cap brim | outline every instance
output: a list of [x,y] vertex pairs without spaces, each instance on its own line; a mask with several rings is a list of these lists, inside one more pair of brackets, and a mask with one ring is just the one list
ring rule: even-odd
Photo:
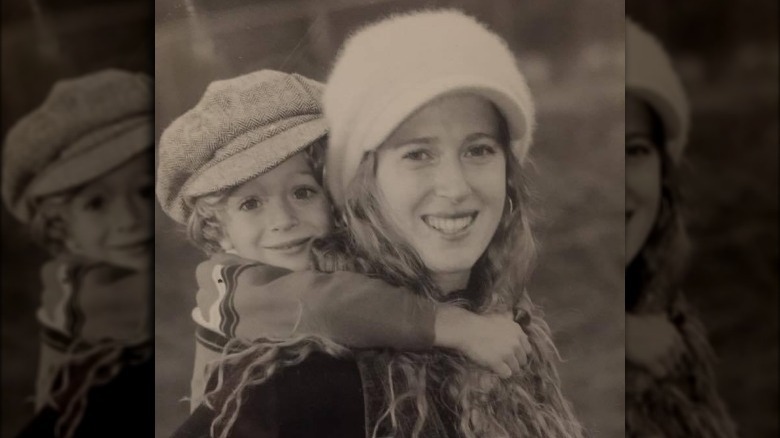
[[[523,98],[499,83],[479,77],[463,75],[454,75],[444,78],[439,78],[408,89],[397,95],[393,96],[392,101],[378,104],[367,117],[366,129],[348,141],[358,143],[363,152],[375,149],[391,135],[401,124],[418,110],[436,98],[451,94],[470,93],[483,97],[494,104],[506,120],[510,133],[510,148],[515,159],[521,163],[525,160],[530,144],[530,140],[533,133],[533,105],[529,102],[525,108],[521,102]],[[340,170],[328,174],[328,187],[337,205],[343,205],[343,191],[354,175]],[[345,162],[335,165],[343,169],[357,169],[363,153],[344,157]]]
[[252,179],[268,171],[325,136],[328,131],[326,122],[322,117],[303,123],[262,141],[262,147],[252,146],[221,161],[203,170],[193,177],[186,183],[181,192],[182,201],[232,188]]
[[684,116],[678,112],[674,105],[671,104],[667,98],[652,88],[639,85],[627,85],[628,91],[641,100],[647,103],[658,115],[661,119],[663,126],[667,142],[666,146],[670,155],[675,162],[678,161],[682,153],[682,147],[683,143],[682,124],[681,120]]
[[153,131],[151,123],[142,123],[134,128],[120,134],[110,140],[77,155],[64,159],[55,162],[32,182],[27,190],[27,196],[21,198],[31,199],[57,193],[80,186],[109,172],[145,150],[151,150],[153,143]]
[[[519,96],[513,97],[512,91],[499,84],[478,77],[464,76],[452,76],[448,78],[439,78],[434,82],[427,83],[409,90],[393,100],[392,105],[386,105],[375,117],[386,122],[371,124],[365,136],[366,141],[383,141],[402,123],[416,111],[434,99],[450,94],[471,93],[484,97],[496,105],[506,119],[509,126],[511,138],[517,142],[514,154],[519,161],[523,160],[527,152],[528,141],[523,141],[530,136],[532,128],[528,120],[529,116],[518,102]],[[371,148],[378,146],[374,144],[365,146]]]

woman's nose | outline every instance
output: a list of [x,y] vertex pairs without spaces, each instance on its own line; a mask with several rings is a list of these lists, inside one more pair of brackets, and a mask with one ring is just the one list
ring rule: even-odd
[[438,196],[444,197],[449,199],[455,203],[460,202],[472,193],[472,188],[467,175],[460,160],[454,159],[443,161],[437,166],[435,177],[435,189]]
[[640,196],[638,195],[642,192],[641,188],[642,182],[640,177],[634,172],[630,172],[628,167],[625,172],[625,194],[626,204],[636,202]]
[[293,207],[287,199],[281,199],[276,202],[271,203],[272,207],[269,212],[270,216],[269,223],[272,230],[277,231],[286,231],[298,225],[299,221]]

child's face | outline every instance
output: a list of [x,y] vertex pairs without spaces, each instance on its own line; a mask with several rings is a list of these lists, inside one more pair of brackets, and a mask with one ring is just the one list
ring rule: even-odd
[[141,155],[84,186],[69,202],[66,212],[67,236],[65,240],[66,247],[70,252],[94,260],[134,270],[146,270],[150,268],[153,242],[152,227],[152,206],[153,182],[152,167],[147,154]]
[[313,240],[328,234],[331,228],[330,207],[323,190],[314,177],[311,169],[303,154],[299,153],[273,169],[241,185],[230,194],[224,202],[224,208],[218,213],[224,236],[221,243],[223,249],[249,259],[295,271],[310,269],[310,249]]
[[653,127],[651,110],[649,106],[629,93],[626,104],[626,208],[626,266],[636,256],[644,245],[652,230],[659,212],[661,203],[662,182],[661,175],[661,157],[658,145],[653,142]]

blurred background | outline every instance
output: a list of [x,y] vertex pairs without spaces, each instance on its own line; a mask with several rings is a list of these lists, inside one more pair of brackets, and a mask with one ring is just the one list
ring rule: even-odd
[[[151,73],[153,59],[151,51],[153,35],[152,6],[147,0],[71,0],[64,2],[49,0],[2,0],[2,30],[0,34],[2,109],[2,139],[17,120],[40,105],[57,79],[78,76],[108,67]],[[0,395],[0,412],[2,416],[1,436],[12,436],[31,418],[33,411],[32,397],[38,358],[39,336],[35,315],[41,297],[40,267],[49,256],[33,243],[26,231],[4,208],[0,208],[0,237],[2,244],[2,272],[0,277],[0,381],[2,388]]]
[[778,2],[770,0],[757,0],[750,3],[666,0],[650,2],[630,0],[626,2],[626,13],[660,39],[674,59],[692,105],[692,130],[685,157],[686,161],[681,181],[688,228],[692,237],[693,253],[683,291],[701,315],[719,360],[716,366],[720,392],[738,425],[741,437],[778,437],[778,228]]
[[[620,437],[624,436],[624,16],[623,3],[593,0],[533,2],[468,0],[436,1],[381,0],[224,0],[217,2],[190,0],[159,0],[155,2],[156,135],[197,102],[210,81],[229,78],[264,68],[299,73],[323,82],[340,45],[350,32],[389,13],[429,7],[456,7],[476,17],[504,37],[516,54],[538,104],[538,133],[531,152],[538,239],[542,247],[530,294],[545,310],[564,361],[560,369],[566,392],[593,437]],[[188,403],[181,400],[188,394],[194,349],[193,326],[189,316],[195,302],[194,266],[205,257],[185,241],[185,233],[158,208],[156,214],[156,350],[157,437],[166,437],[188,416]]]

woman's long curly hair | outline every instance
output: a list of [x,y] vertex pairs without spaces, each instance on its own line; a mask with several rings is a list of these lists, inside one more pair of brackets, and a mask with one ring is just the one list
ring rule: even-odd
[[[516,311],[526,314],[530,320],[524,327],[532,348],[523,371],[504,380],[460,354],[441,350],[426,352],[375,351],[358,353],[356,358],[364,376],[375,376],[381,387],[376,394],[364,394],[368,398],[379,398],[379,407],[370,411],[366,421],[370,436],[426,437],[459,435],[465,437],[581,437],[582,430],[560,388],[560,381],[554,362],[558,357],[547,326],[539,309],[533,305],[525,289],[537,253],[527,208],[529,197],[525,175],[503,140],[506,158],[507,198],[501,220],[486,250],[472,268],[466,293],[453,297],[438,288],[431,273],[410,244],[404,241],[384,212],[376,177],[377,153],[366,153],[345,193],[346,202],[333,235],[317,243],[314,249],[317,268],[323,271],[350,270],[371,275],[437,302],[446,302],[462,306],[477,313]],[[282,355],[277,342],[259,342],[238,354],[244,361],[250,355],[253,373],[246,373],[239,383],[220,395],[222,384],[206,398],[222,408],[212,425],[212,435],[226,437],[238,414],[243,386],[265,383],[277,365],[276,357]],[[313,337],[307,337],[285,345],[285,363],[300,363],[310,352],[319,351],[334,355],[350,354],[332,342]],[[221,364],[240,363],[227,357]]]

